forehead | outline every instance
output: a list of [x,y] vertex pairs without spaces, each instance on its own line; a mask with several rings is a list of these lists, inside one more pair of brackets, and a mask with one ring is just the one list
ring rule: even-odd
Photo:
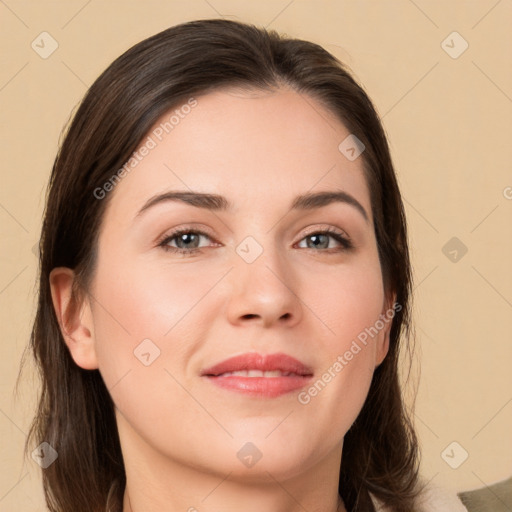
[[351,162],[337,148],[350,134],[341,121],[310,96],[285,89],[274,91],[244,91],[232,88],[208,93],[176,106],[159,119],[144,138],[136,153],[135,163],[114,188],[105,221],[110,217],[132,219],[150,197],[168,190],[190,190],[220,194],[228,198],[236,211],[264,206],[266,213],[271,214],[270,203],[278,210],[289,205],[297,195],[320,190],[342,190],[354,195],[369,213],[371,208],[361,157]]

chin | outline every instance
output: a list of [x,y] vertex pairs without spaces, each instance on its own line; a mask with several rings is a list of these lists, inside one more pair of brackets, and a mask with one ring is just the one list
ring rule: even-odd
[[293,448],[289,448],[289,453],[263,453],[260,460],[253,462],[252,466],[247,466],[239,460],[233,461],[226,465],[221,472],[224,474],[230,473],[229,479],[232,481],[238,481],[246,483],[261,484],[277,481],[284,481],[293,478],[302,473],[313,463],[309,464],[303,458],[299,458],[294,452]]
[[[255,484],[265,484],[274,479],[282,481],[295,477],[314,465],[333,448],[329,446],[319,446],[312,437],[301,433],[295,437],[275,431],[268,437],[270,430],[266,429],[258,434],[246,435],[229,429],[234,438],[224,435],[210,437],[194,444],[193,449],[190,449],[191,443],[185,441],[178,452],[170,452],[168,448],[163,450],[167,457],[186,467],[202,472],[214,475],[222,480],[229,474],[229,480]],[[278,422],[273,421],[273,429]]]
[[[237,435],[226,451],[226,461],[230,467],[225,469],[232,473],[232,477],[256,482],[269,482],[270,475],[279,481],[291,478],[305,471],[308,467],[312,466],[317,462],[322,451],[322,447],[315,445],[311,436],[307,436],[302,433],[295,436],[288,434],[284,435],[276,430],[269,435],[270,430],[265,429],[265,433],[255,433],[251,436],[244,437],[242,442]],[[274,421],[273,428],[277,425]]]

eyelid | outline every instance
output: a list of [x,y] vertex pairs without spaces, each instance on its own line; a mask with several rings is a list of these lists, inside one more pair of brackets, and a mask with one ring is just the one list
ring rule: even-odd
[[184,232],[191,232],[200,234],[208,237],[213,240],[215,239],[214,235],[210,229],[203,226],[203,225],[190,224],[186,224],[180,226],[164,232],[164,234],[157,238],[156,243],[157,245],[167,239],[178,235]]
[[346,231],[342,229],[328,224],[323,224],[325,225],[319,224],[321,225],[315,225],[312,227],[304,228],[307,230],[301,233],[299,241],[303,239],[303,238],[312,234],[324,232],[329,233],[333,233],[342,236],[348,240],[351,240],[351,238]]

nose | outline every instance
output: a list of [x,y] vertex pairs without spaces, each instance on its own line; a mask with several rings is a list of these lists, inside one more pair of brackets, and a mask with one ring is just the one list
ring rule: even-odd
[[269,327],[275,325],[290,327],[300,322],[303,313],[302,302],[297,293],[300,283],[290,267],[276,251],[266,247],[260,256],[253,263],[248,263],[235,253],[235,267],[230,273],[231,284],[230,289],[230,296],[227,308],[227,316],[231,324],[238,325],[258,324],[262,327]]

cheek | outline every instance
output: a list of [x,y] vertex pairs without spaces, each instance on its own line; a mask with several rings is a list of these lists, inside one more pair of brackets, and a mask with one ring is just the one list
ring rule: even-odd
[[[129,374],[130,379],[136,378],[141,385],[147,381],[148,385],[161,377],[155,373],[184,367],[199,343],[206,338],[216,316],[215,307],[207,300],[203,300],[225,272],[218,268],[203,268],[199,271],[192,271],[189,265],[183,264],[168,268],[164,265],[138,265],[135,257],[130,265],[128,258],[111,258],[120,264],[110,265],[105,261],[98,267],[102,270],[97,276],[94,294],[94,333],[100,372],[109,390]],[[171,379],[166,373],[164,380]]]
[[[139,443],[139,437],[159,452],[186,461],[207,465],[212,457],[209,438],[200,435],[207,430],[212,430],[217,437],[213,436],[219,451],[226,443],[226,433],[204,410],[201,404],[208,403],[206,399],[194,400],[195,392],[186,379],[185,371],[190,357],[207,336],[213,322],[203,314],[212,306],[204,297],[220,278],[213,273],[195,275],[192,280],[189,272],[146,268],[142,270],[117,266],[105,270],[97,291],[98,299],[105,307],[95,304],[95,333],[100,372],[115,405],[118,427],[125,443]],[[240,448],[229,446],[230,454]],[[218,452],[217,457],[226,457],[226,453]],[[180,443],[170,443],[169,439],[178,439]]]
[[171,273],[157,273],[146,268],[143,273],[135,264],[130,269],[126,263],[113,267],[103,266],[103,273],[98,279],[94,317],[95,342],[100,372],[118,412],[143,437],[149,436],[164,440],[165,431],[171,424],[178,428],[185,428],[182,423],[173,421],[172,411],[190,405],[191,399],[178,385],[183,379],[174,369],[186,364],[187,353],[194,348],[191,336],[189,316],[195,311],[193,307],[204,288],[189,281],[188,285]]
[[338,431],[346,431],[357,416],[366,398],[375,367],[376,347],[384,335],[380,319],[384,298],[380,267],[376,265],[340,269],[334,278],[332,272],[326,275],[316,274],[314,279],[306,279],[302,294],[307,298],[310,309],[315,312],[322,335],[319,341],[319,365],[322,369],[314,383],[298,397],[300,403],[316,409],[315,416],[320,417],[325,413],[325,421]]
[[380,266],[376,264],[346,266],[338,268],[334,273],[331,268],[323,273],[319,272],[302,278],[303,286],[301,292],[301,297],[308,308],[313,311],[318,319],[317,326],[321,329],[325,350],[333,358],[349,349],[352,341],[359,337],[364,338],[364,333],[376,324],[382,311],[384,296]]

